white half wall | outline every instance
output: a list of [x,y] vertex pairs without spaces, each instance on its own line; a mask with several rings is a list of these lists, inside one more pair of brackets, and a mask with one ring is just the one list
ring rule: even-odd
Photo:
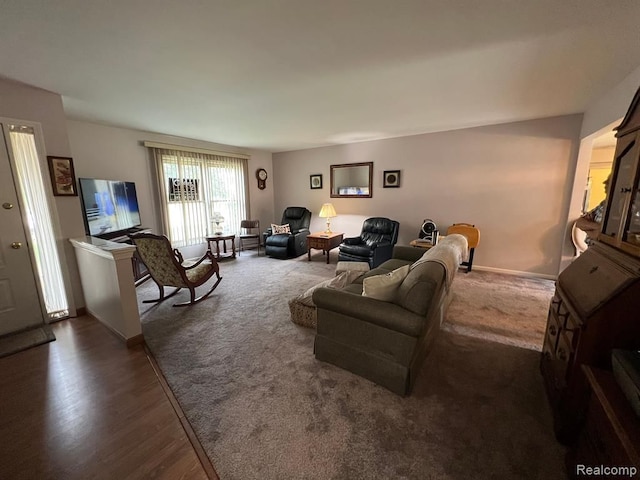
[[[565,239],[565,230],[578,150],[582,115],[571,115],[506,124],[273,154],[275,185],[274,203],[276,215],[289,205],[305,206],[313,212],[311,231],[323,230],[325,222],[317,216],[323,203],[332,201],[339,215],[331,221],[332,230],[350,236],[359,234],[363,220],[371,216],[384,216],[400,221],[399,244],[407,244],[416,237],[423,220],[430,217],[442,231],[454,222],[474,223],[481,231],[481,239],[473,264],[480,267],[547,276],[558,274],[562,252],[573,248]],[[373,198],[330,199],[329,165],[374,161]],[[401,188],[383,188],[383,170],[401,170]],[[323,189],[310,190],[309,174],[323,174]]]

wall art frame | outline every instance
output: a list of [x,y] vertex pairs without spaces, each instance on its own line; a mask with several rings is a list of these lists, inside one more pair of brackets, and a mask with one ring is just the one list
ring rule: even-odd
[[400,184],[401,170],[385,170],[383,173],[383,188],[399,188]]
[[313,174],[311,175],[310,176],[310,189],[322,189],[323,187],[323,183],[322,174]]
[[48,163],[54,196],[77,196],[78,193],[72,157],[47,156]]

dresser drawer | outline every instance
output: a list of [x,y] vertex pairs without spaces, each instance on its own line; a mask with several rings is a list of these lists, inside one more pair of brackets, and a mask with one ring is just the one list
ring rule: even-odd
[[551,346],[551,351],[554,353],[557,345],[557,341],[560,331],[561,327],[555,314],[553,311],[550,311],[548,315],[547,325],[546,330],[545,343]]
[[308,245],[308,247],[315,249],[326,249],[328,245],[329,241],[328,240],[330,239],[322,239],[310,237],[307,237]]

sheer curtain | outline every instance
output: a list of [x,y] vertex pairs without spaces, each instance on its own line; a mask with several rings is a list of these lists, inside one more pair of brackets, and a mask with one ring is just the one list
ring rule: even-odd
[[51,215],[36,145],[35,136],[32,128],[23,126],[11,125],[9,129],[9,136],[16,169],[14,173],[20,186],[19,191],[25,212],[32,250],[35,260],[37,273],[47,313],[50,318],[60,318],[68,315],[68,301],[65,288]]
[[204,237],[218,229],[213,222],[217,219],[224,234],[239,234],[241,220],[247,218],[248,208],[247,159],[230,156],[165,148],[152,148],[156,162],[163,217],[164,229],[173,246],[179,247],[204,243]]

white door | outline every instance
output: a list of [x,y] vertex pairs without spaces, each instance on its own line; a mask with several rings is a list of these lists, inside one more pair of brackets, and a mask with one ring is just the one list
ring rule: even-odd
[[0,336],[9,333],[43,324],[44,319],[33,267],[17,194],[15,187],[6,145],[4,141],[4,136],[0,135],[0,183]]

